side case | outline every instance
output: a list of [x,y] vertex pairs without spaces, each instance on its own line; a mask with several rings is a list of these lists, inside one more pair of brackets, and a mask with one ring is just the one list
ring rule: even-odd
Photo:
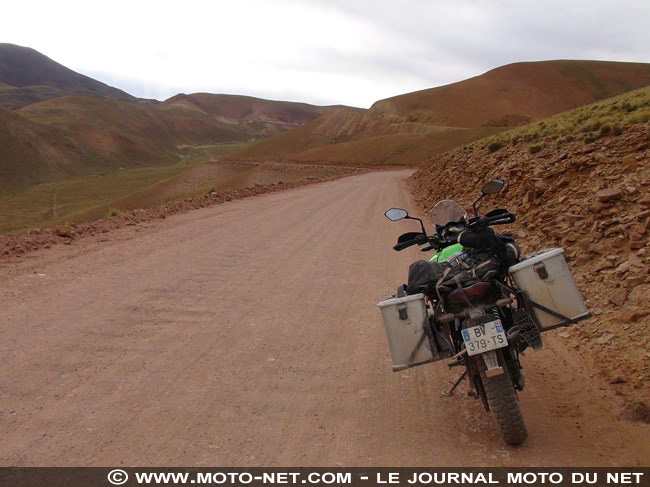
[[418,294],[398,298],[396,297],[389,298],[377,304],[381,311],[393,363],[393,372],[435,361],[444,358],[438,351],[430,331],[426,303],[424,294]]
[[[528,299],[532,301],[530,307],[541,331],[546,331],[583,320],[591,316],[576,285],[572,274],[564,257],[564,251],[559,247],[538,252],[509,268],[509,272],[518,288],[525,292]],[[555,312],[550,314],[549,310]],[[542,306],[548,310],[543,310]]]

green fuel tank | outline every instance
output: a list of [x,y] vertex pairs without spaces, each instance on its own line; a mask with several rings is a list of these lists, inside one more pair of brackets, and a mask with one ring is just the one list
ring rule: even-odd
[[461,244],[454,244],[443,249],[432,256],[429,260],[429,262],[442,262],[462,254],[463,252],[463,248]]

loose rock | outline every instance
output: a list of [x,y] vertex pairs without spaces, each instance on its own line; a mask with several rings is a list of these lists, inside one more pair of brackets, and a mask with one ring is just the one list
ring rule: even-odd
[[60,237],[69,238],[72,236],[73,232],[74,231],[72,227],[67,225],[59,225],[61,226],[56,226],[54,229],[55,234]]
[[609,202],[617,200],[621,198],[622,194],[622,190],[618,188],[609,188],[601,191],[597,193],[597,197],[600,202]]
[[597,339],[596,338],[596,343],[602,345],[606,344],[612,339],[616,336],[615,335],[611,333],[606,333]]

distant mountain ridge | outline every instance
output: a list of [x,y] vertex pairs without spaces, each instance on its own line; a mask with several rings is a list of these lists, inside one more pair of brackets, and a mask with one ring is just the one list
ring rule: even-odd
[[331,106],[318,106],[305,103],[270,100],[247,96],[223,94],[196,93],[192,94],[178,94],[162,102],[159,107],[164,110],[180,110],[200,112],[214,117],[221,122],[228,124],[242,124],[256,130],[260,138],[267,138],[299,127],[334,109],[344,108],[353,111],[364,111],[355,107]]
[[228,159],[376,166],[381,165],[417,165],[435,155],[501,131],[650,84],[650,64],[567,60],[519,63],[503,66],[464,81],[377,101],[369,110],[343,106],[317,106],[304,103],[268,100],[248,96],[202,93],[178,94],[162,102],[141,99],[71,70],[32,49],[0,43],[0,191],[9,191],[34,184],[131,167],[179,162],[183,146],[259,141],[251,146],[228,155]]
[[345,107],[341,105],[327,106],[318,106],[300,102],[278,101],[240,95],[200,93],[192,94],[178,94],[162,102],[163,107],[182,106],[201,110],[207,113],[229,120],[236,120],[252,122],[259,121],[274,121],[291,125],[301,125],[314,119],[336,108],[344,108],[356,111],[364,111],[353,107]]
[[122,168],[167,164],[179,161],[183,146],[246,142],[273,136],[301,126],[334,108],[301,103],[269,100],[245,96],[202,93],[177,95],[163,102],[142,99],[73,71],[32,49],[11,44],[0,44],[0,192],[11,191],[31,185],[85,175],[108,172]]
[[123,91],[76,72],[52,60],[46,56],[31,48],[5,43],[0,43],[0,107],[14,109],[33,103],[56,97],[71,95],[91,95],[114,99],[128,100],[135,101],[135,97]]

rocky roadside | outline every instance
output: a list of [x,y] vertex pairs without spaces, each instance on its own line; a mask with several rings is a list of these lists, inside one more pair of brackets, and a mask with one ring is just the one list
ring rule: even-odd
[[650,251],[648,243],[650,231],[650,124],[631,125],[618,135],[609,135],[594,139],[569,140],[549,138],[536,142],[535,148],[524,142],[504,146],[492,151],[477,147],[468,147],[432,159],[412,176],[410,183],[417,202],[428,211],[439,199],[452,198],[469,209],[484,182],[495,177],[507,178],[508,186],[503,193],[482,203],[485,211],[495,207],[505,207],[517,213],[519,220],[508,229],[516,234],[525,254],[548,247],[562,247],[581,291],[594,317],[575,326],[551,332],[560,337],[564,343],[591,364],[625,401],[624,417],[650,422]]
[[0,261],[18,257],[30,252],[60,244],[69,245],[85,237],[108,233],[113,230],[124,227],[162,219],[178,213],[183,213],[191,210],[215,205],[238,199],[295,188],[300,186],[332,180],[364,172],[364,169],[350,168],[336,176],[319,178],[311,177],[295,182],[284,182],[262,185],[256,184],[250,187],[222,191],[171,202],[159,207],[121,212],[117,215],[90,222],[77,224],[66,224],[44,229],[34,229],[24,234],[18,235],[0,235]]

